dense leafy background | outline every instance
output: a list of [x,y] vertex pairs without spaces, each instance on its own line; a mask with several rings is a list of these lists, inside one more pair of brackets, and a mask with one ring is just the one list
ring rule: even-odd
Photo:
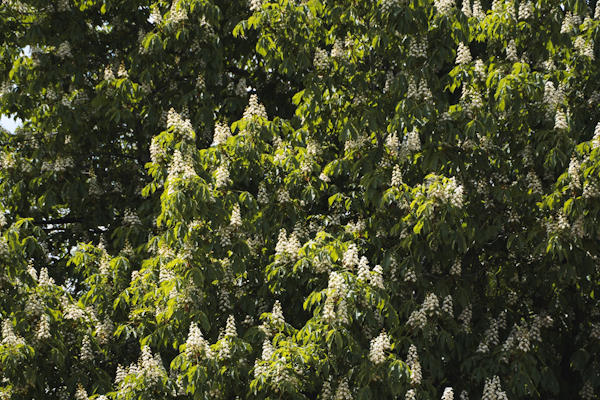
[[600,253],[598,223],[600,216],[600,70],[597,66],[600,8],[583,1],[507,1],[456,3],[451,0],[326,1],[94,0],[4,0],[1,4],[0,111],[25,121],[15,133],[1,131],[0,178],[0,315],[3,321],[0,348],[0,399],[180,399],[237,398],[360,399],[391,398],[420,399],[595,399],[600,391]]

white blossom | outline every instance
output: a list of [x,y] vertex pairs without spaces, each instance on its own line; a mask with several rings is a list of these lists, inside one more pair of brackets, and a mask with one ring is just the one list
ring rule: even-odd
[[406,362],[410,370],[410,378],[411,384],[416,385],[420,384],[422,379],[421,365],[420,364],[416,346],[412,344],[409,349]]
[[348,380],[345,376],[340,382],[338,385],[335,395],[334,400],[352,400],[353,397],[349,388]]
[[80,357],[79,357],[81,361],[89,361],[93,360],[93,353],[90,340],[88,336],[86,334],[83,339],[80,351]]
[[344,253],[342,263],[344,267],[351,270],[355,268],[359,263],[358,247],[354,243],[350,243],[347,249]]
[[530,0],[522,0],[519,6],[518,13],[518,19],[521,20],[526,20],[532,18],[533,14],[533,5]]
[[384,362],[386,358],[385,351],[390,349],[391,346],[389,337],[385,331],[382,331],[379,336],[371,340],[370,345],[369,360],[374,364],[380,364]]
[[229,316],[226,323],[225,334],[226,337],[236,337],[237,335],[237,331],[235,321],[235,319],[233,315],[229,315]]
[[262,0],[249,0],[249,6],[251,11],[253,12],[257,12],[261,10],[262,6]]
[[447,15],[451,12],[455,5],[455,1],[453,0],[434,0],[434,4],[439,13],[443,15]]
[[257,94],[252,94],[249,99],[249,103],[244,112],[243,117],[245,119],[251,119],[254,117],[258,117],[262,118],[267,119],[267,115],[266,110],[263,104],[259,102]]
[[360,281],[367,281],[368,278],[370,273],[370,269],[369,265],[368,260],[365,256],[361,257],[358,266],[357,279]]
[[442,306],[442,311],[447,314],[449,314],[452,318],[453,314],[453,300],[451,295],[449,295],[444,298]]
[[484,11],[483,10],[480,0],[474,0],[473,4],[472,11],[474,17],[479,20],[483,20],[484,19],[486,15]]
[[472,61],[472,57],[470,51],[470,49],[462,42],[460,42],[458,46],[456,60],[456,64],[459,65],[464,65],[469,63]]
[[242,225],[241,212],[239,203],[236,203],[233,207],[233,208],[230,221],[230,225],[234,228],[240,228]]
[[193,359],[198,356],[204,353],[208,358],[212,358],[212,351],[210,348],[208,342],[204,338],[201,332],[196,323],[191,323],[185,349],[185,354],[188,359]]
[[575,20],[572,13],[569,11],[567,11],[563,20],[561,27],[560,33],[568,33],[570,32],[574,29],[575,25]]
[[506,48],[506,56],[507,60],[512,62],[516,62],[518,61],[518,57],[516,45],[514,40],[512,39],[511,39],[508,44]]
[[70,45],[68,41],[63,41],[59,46],[57,50],[56,54],[59,58],[64,59],[70,57],[72,57]]
[[442,395],[441,400],[453,400],[454,398],[454,393],[452,388],[450,387],[446,387]]
[[314,58],[313,60],[313,64],[316,70],[319,71],[323,71],[327,68],[329,64],[329,60],[328,55],[326,51],[320,48],[316,48]]
[[279,301],[277,299],[274,304],[271,314],[271,320],[272,322],[275,326],[280,327],[284,325],[285,321],[281,305]]
[[421,148],[421,142],[419,136],[419,134],[414,129],[407,133],[407,134],[403,143],[403,148],[405,149],[409,152],[415,152],[420,150]]
[[554,129],[557,130],[567,130],[568,128],[567,118],[565,112],[559,109],[556,113],[555,118],[555,122]]
[[395,9],[399,7],[399,0],[382,0],[381,3],[380,7],[383,14],[388,14]]
[[501,389],[500,379],[497,375],[492,378],[486,378],[483,393],[482,400],[508,400],[506,393]]
[[463,0],[462,5],[461,12],[468,18],[472,17],[473,15],[471,8],[470,1],[471,0]]
[[231,181],[229,177],[230,177],[229,171],[229,167],[228,163],[224,162],[219,165],[215,172],[215,187],[221,189],[227,186]]
[[373,270],[370,276],[370,284],[374,287],[376,287],[382,289],[384,288],[383,271],[383,267],[382,269],[381,265],[376,265],[373,269]]

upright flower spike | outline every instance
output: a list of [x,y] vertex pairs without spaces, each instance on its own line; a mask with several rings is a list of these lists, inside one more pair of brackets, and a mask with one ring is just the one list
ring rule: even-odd
[[465,44],[461,42],[458,46],[457,52],[456,63],[458,65],[464,65],[469,63],[472,61],[472,57],[469,49]]

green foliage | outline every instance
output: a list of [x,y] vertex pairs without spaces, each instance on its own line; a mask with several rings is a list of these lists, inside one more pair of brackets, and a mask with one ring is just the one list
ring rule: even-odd
[[175,399],[242,398],[275,399],[478,398],[491,399],[594,398],[600,391],[600,260],[598,221],[600,217],[600,70],[596,65],[600,9],[584,2],[502,1],[457,4],[449,0],[383,0],[179,1],[6,0],[0,4],[2,113],[17,115],[25,124],[14,133],[0,131],[0,274],[2,334],[0,345],[0,397],[15,399]]

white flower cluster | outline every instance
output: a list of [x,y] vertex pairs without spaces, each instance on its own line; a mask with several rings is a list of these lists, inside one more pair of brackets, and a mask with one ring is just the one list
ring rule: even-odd
[[216,146],[223,144],[225,144],[228,138],[232,135],[229,126],[226,124],[221,122],[217,122],[215,125],[213,140],[213,145]]
[[352,400],[352,394],[350,390],[348,381],[347,377],[343,377],[339,383],[334,397],[334,400]]
[[470,328],[472,316],[472,305],[470,304],[466,306],[458,317],[458,319],[462,324],[462,329],[463,331],[469,333],[471,330],[471,326]]
[[75,400],[88,400],[89,398],[87,392],[83,386],[79,383],[77,386],[76,392],[75,392],[74,396]]
[[152,24],[157,25],[161,24],[162,20],[162,15],[159,8],[155,6],[156,7],[152,7],[152,9],[149,20]]
[[414,268],[411,267],[407,269],[407,270],[404,277],[404,281],[416,283],[417,281],[417,277]]
[[137,383],[137,379],[127,379],[127,375],[132,375],[138,378],[142,378],[144,382],[144,387],[153,386],[158,385],[162,380],[167,378],[167,374],[159,354],[153,355],[149,347],[145,345],[142,349],[141,355],[137,363],[133,363],[128,367],[124,369],[120,366],[117,367],[117,372],[115,380],[119,392],[124,393],[130,392]]
[[230,314],[227,320],[224,335],[227,337],[237,337],[237,330],[234,316]]
[[528,186],[528,189],[533,193],[540,194],[544,193],[542,191],[542,184],[540,179],[534,171],[530,171],[527,176],[526,178]]
[[[594,134],[592,141],[592,148],[595,149],[600,148],[600,123],[599,121],[595,127]],[[598,7],[600,8],[600,4]]]
[[365,256],[361,257],[358,266],[357,279],[360,281],[367,281],[369,277],[370,273],[370,269],[369,265],[368,260]]
[[36,336],[35,336],[37,340],[42,341],[49,339],[51,337],[50,330],[50,319],[48,315],[45,314],[41,316],[36,332]]
[[421,367],[418,356],[417,349],[415,345],[411,345],[408,352],[407,357],[406,363],[410,370],[410,378],[411,384],[416,385],[420,384],[422,380],[422,374]]
[[332,49],[331,52],[331,57],[334,58],[339,59],[343,58],[345,53],[344,48],[343,41],[338,38],[336,38]]
[[374,364],[380,364],[384,362],[386,358],[385,351],[390,349],[391,347],[390,341],[389,337],[385,331],[382,331],[379,336],[371,340],[370,345],[369,360]]
[[394,187],[399,187],[403,184],[401,167],[397,164],[395,164],[392,173],[391,182],[391,186]]
[[49,171],[53,172],[58,173],[64,172],[68,168],[72,168],[74,165],[74,160],[70,157],[60,157],[53,161],[54,162],[48,161],[44,161],[41,168],[41,172]]
[[472,60],[471,52],[470,51],[469,47],[462,42],[460,42],[456,53],[457,54],[456,59],[456,65],[462,65],[469,64]]
[[170,9],[169,18],[169,22],[175,24],[184,21],[188,19],[187,11],[184,6],[183,2],[177,1],[173,1]]
[[592,323],[591,326],[590,334],[590,338],[593,339],[600,340],[600,323]]
[[600,197],[600,186],[595,182],[586,182],[583,187],[582,197],[586,199],[596,198]]
[[463,185],[458,185],[455,177],[447,178],[442,178],[441,182],[437,179],[437,176],[431,176],[428,180],[427,185],[428,197],[436,199],[440,202],[444,203],[448,202],[454,207],[459,208],[463,208],[464,198],[464,189]]
[[230,179],[229,166],[228,162],[222,162],[218,167],[215,172],[215,187],[221,189],[225,188],[231,181]]
[[136,212],[128,208],[124,211],[123,222],[124,225],[131,226],[142,225],[141,221],[139,217]]
[[578,36],[574,42],[574,47],[579,53],[581,55],[588,58],[593,61],[594,59],[594,44],[593,40],[586,41],[586,39],[582,36]]
[[593,387],[590,381],[586,381],[579,393],[581,399],[584,400],[591,400],[596,399]]
[[245,109],[243,116],[244,119],[251,119],[254,117],[258,117],[262,118],[267,119],[267,115],[266,110],[263,104],[259,102],[257,94],[252,94],[250,97],[248,106]]
[[277,243],[275,248],[276,256],[279,259],[283,262],[294,262],[298,260],[299,256],[299,252],[301,245],[297,236],[295,232],[292,232],[288,237],[286,230],[282,228],[279,233]]
[[454,398],[454,393],[452,388],[450,387],[446,387],[442,395],[441,400],[453,400]]
[[44,310],[44,306],[40,297],[35,292],[30,295],[28,300],[25,306],[25,311],[28,315],[36,317],[42,314]]
[[329,64],[329,57],[327,51],[324,50],[320,48],[316,48],[315,53],[313,60],[313,64],[316,70],[320,72],[322,72],[328,68]]
[[409,132],[407,134],[404,139],[402,146],[405,151],[410,152],[416,152],[420,150],[421,148],[421,143],[419,135],[417,131],[413,129]]
[[239,203],[235,203],[233,207],[231,216],[230,221],[230,226],[234,228],[235,229],[240,228],[242,225],[241,212]]
[[121,78],[127,78],[128,76],[128,72],[123,62],[121,62],[118,69],[117,74],[118,77]]
[[256,377],[263,375],[267,372],[267,363],[264,363],[270,361],[274,354],[275,350],[271,343],[267,338],[263,342],[261,360],[263,361],[262,364],[259,360],[255,360],[254,375]]
[[280,300],[276,300],[273,307],[271,314],[271,323],[279,329],[280,328],[285,325],[285,321],[281,305],[279,301]]
[[382,0],[380,6],[381,12],[384,14],[388,14],[396,8],[399,7],[400,3],[399,0]]
[[383,269],[381,265],[376,265],[373,269],[371,274],[370,277],[370,282],[371,286],[382,289],[384,288]]
[[495,376],[492,378],[486,378],[483,393],[482,400],[508,400],[506,393],[502,390],[499,376]]
[[557,130],[561,131],[569,129],[568,128],[567,117],[564,111],[560,109],[556,112],[555,116],[555,120],[554,129]]
[[192,127],[191,123],[189,119],[185,119],[178,113],[172,108],[168,111],[167,118],[167,128],[172,129],[176,132],[189,139],[192,140],[195,138],[195,133]]
[[423,303],[419,309],[413,311],[409,317],[407,324],[416,328],[423,329],[427,323],[427,316],[434,316],[439,314],[439,301],[436,295],[432,293],[428,293]]
[[484,338],[480,343],[478,347],[477,352],[482,353],[488,353],[491,346],[499,345],[499,332],[500,328],[505,328],[506,321],[505,320],[505,314],[502,312],[498,319],[492,318],[490,320],[490,324],[488,328],[484,333]]
[[511,39],[508,44],[506,48],[506,56],[507,60],[513,62],[517,62],[518,60],[518,55],[516,45],[514,39]]
[[59,46],[56,52],[56,54],[59,58],[64,59],[68,57],[72,57],[70,45],[68,41],[63,41]]
[[414,389],[410,389],[406,392],[405,396],[405,400],[416,400],[416,390]]
[[167,155],[165,151],[160,144],[157,137],[154,137],[151,141],[150,149],[150,153],[151,161],[154,163],[158,163],[166,157]]
[[577,189],[581,188],[581,185],[579,172],[581,167],[581,163],[574,157],[570,161],[569,168],[568,166],[569,185],[571,189]]
[[262,0],[249,0],[249,6],[251,11],[254,12],[260,11],[262,7]]
[[452,317],[453,315],[453,299],[451,295],[447,295],[444,299],[442,305],[442,311]]
[[459,276],[461,273],[462,268],[461,267],[461,262],[460,258],[457,257],[454,262],[450,270],[450,275],[457,276]]
[[473,17],[474,17],[479,20],[483,20],[485,18],[486,14],[483,10],[480,0],[474,0],[472,9]]
[[434,0],[434,4],[439,13],[443,15],[449,15],[452,10],[455,6],[455,1],[453,0]]
[[106,344],[109,340],[113,333],[114,329],[114,325],[112,321],[107,317],[105,317],[101,324],[100,323],[96,329],[96,335],[97,339],[100,344]]
[[90,361],[94,358],[90,340],[88,336],[87,335],[83,338],[82,342],[79,359],[82,361]]
[[426,36],[420,36],[418,37],[411,37],[409,45],[409,56],[419,58],[427,58],[428,42]]
[[[347,322],[347,317],[345,307],[345,298],[347,287],[343,277],[340,273],[333,271],[329,274],[329,279],[327,293],[327,297],[323,309],[323,318],[330,323],[336,320],[339,313],[339,320],[343,323]],[[338,313],[336,314],[335,307],[339,300]]]
[[471,18],[473,15],[471,8],[470,1],[471,0],[463,0],[462,5],[461,11],[467,18]]
[[416,100],[420,99],[428,101],[432,99],[432,94],[428,86],[427,82],[425,78],[421,78],[418,85],[416,83],[413,77],[411,75],[408,79],[407,97],[412,98]]
[[390,155],[394,157],[398,155],[398,153],[400,146],[399,140],[396,132],[393,132],[387,136],[386,141],[386,146],[387,148],[390,153]]
[[532,18],[533,14],[533,9],[534,11],[533,5],[530,0],[526,1],[522,0],[519,6],[518,13],[518,19],[521,20],[526,20]]
[[193,360],[202,355],[203,354],[208,358],[213,358],[213,353],[208,342],[204,338],[199,328],[196,323],[192,323],[189,330],[188,337],[186,343],[185,351],[185,355],[189,360]]
[[359,264],[359,258],[358,249],[355,243],[351,243],[348,247],[343,256],[342,263],[345,268],[352,270]]
[[561,27],[560,33],[570,33],[574,28],[576,24],[576,21],[573,15],[570,11],[567,11],[563,20]]
[[[171,181],[176,178],[181,178],[185,180],[193,179],[197,175],[195,170],[193,164],[192,160],[188,157],[184,158],[179,150],[175,150],[172,160],[169,164],[167,181]],[[174,189],[171,186],[170,189]]]
[[552,81],[546,81],[544,89],[544,102],[548,105],[549,110],[553,110],[557,108],[559,104],[563,103],[565,96],[564,89],[561,85],[557,90]]
[[14,348],[20,345],[24,345],[25,343],[23,338],[15,334],[12,323],[9,319],[5,319],[2,323],[2,339],[1,344],[8,347],[9,349]]

